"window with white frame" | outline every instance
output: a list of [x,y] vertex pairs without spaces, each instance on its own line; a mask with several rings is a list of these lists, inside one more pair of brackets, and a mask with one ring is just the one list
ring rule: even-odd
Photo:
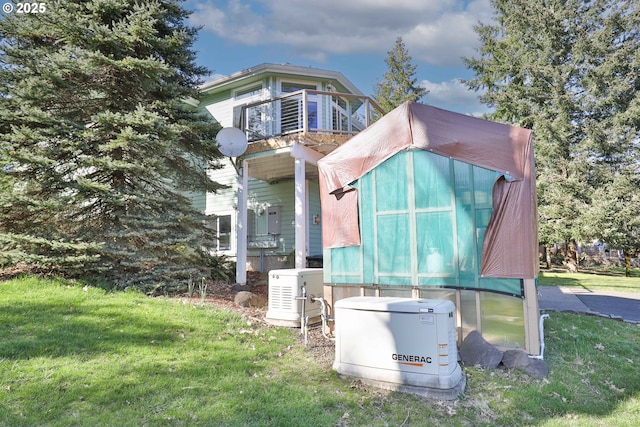
[[232,223],[232,215],[228,214],[224,214],[220,215],[211,215],[207,222],[208,228],[212,231],[214,239],[212,246],[213,249],[219,252],[231,251],[232,247],[232,232],[233,228]]
[[266,134],[266,105],[261,105],[255,106],[247,109],[243,109],[246,105],[263,99],[263,88],[261,83],[259,84],[246,87],[236,90],[234,94],[233,126],[240,128],[248,132],[248,136],[249,140],[259,139]]
[[[286,133],[292,131],[301,131],[304,127],[302,121],[302,106],[303,102],[301,98],[289,98],[282,101],[280,114],[281,118],[281,132]],[[307,100],[307,119],[308,123],[306,128],[308,131],[317,130],[318,126],[318,101],[316,95],[310,95]],[[291,82],[281,82],[281,93],[290,93],[302,90],[316,90],[318,86],[311,84],[307,84]]]
[[254,97],[260,97],[262,94],[262,84],[258,84],[256,85],[240,89],[235,92],[235,99],[238,100]]

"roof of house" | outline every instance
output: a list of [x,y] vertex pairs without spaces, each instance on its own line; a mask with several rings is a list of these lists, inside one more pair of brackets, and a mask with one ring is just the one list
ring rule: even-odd
[[285,74],[323,79],[330,79],[338,82],[347,89],[351,94],[362,95],[362,92],[340,72],[290,64],[282,64],[264,63],[259,65],[236,72],[227,76],[222,77],[203,84],[199,88],[201,92],[216,90],[230,86],[237,86],[239,83],[261,74]]

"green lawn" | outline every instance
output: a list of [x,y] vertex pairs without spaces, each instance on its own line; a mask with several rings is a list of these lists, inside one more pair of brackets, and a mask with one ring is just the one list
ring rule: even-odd
[[161,298],[149,298],[136,293],[109,292],[75,283],[27,278],[0,283],[0,426],[139,426],[143,425],[192,426],[452,426],[534,425],[539,426],[635,426],[640,418],[640,326],[605,319],[554,312],[545,324],[546,358],[551,374],[541,381],[518,372],[464,368],[468,381],[466,393],[455,402],[441,402],[359,386],[350,378],[339,378],[326,360],[319,359],[299,342],[299,331],[270,327],[217,307]]
[[640,270],[636,269],[632,269],[632,277],[625,277],[623,269],[596,272],[584,271],[577,273],[570,273],[555,271],[544,271],[539,274],[539,284],[542,286],[562,286],[576,288],[583,288],[589,290],[594,290],[626,292],[640,293]]

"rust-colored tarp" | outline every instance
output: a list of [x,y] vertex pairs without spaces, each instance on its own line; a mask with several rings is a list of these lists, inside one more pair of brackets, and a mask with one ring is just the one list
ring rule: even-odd
[[537,214],[532,134],[530,130],[489,121],[412,102],[407,102],[387,114],[378,121],[323,158],[318,163],[323,221],[323,247],[330,248],[360,245],[360,237],[358,224],[357,193],[349,185],[401,150],[421,149],[485,168],[504,173],[493,186],[493,212],[485,234],[482,253],[481,275],[487,277],[518,278],[535,278],[538,272],[537,249]]

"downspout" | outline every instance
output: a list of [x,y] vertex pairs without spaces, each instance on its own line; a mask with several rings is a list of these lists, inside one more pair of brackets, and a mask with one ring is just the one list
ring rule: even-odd
[[549,314],[542,314],[539,319],[539,323],[540,343],[540,355],[534,356],[529,356],[530,358],[543,360],[544,358],[544,350],[545,346],[544,341],[544,320],[550,318]]

